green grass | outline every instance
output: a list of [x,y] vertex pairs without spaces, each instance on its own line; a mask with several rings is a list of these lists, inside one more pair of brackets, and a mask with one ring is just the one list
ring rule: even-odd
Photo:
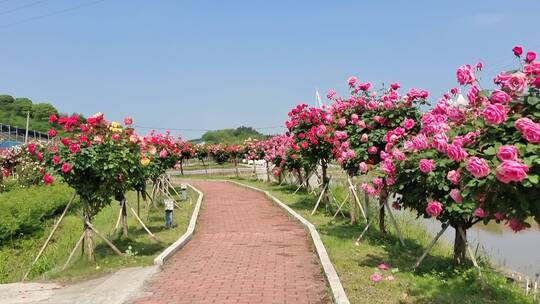
[[[401,216],[397,219],[404,235],[406,246],[401,246],[392,228],[388,223],[389,235],[385,237],[379,232],[375,223],[365,236],[358,247],[353,242],[365,226],[364,220],[356,225],[351,225],[348,219],[341,217],[331,222],[331,216],[324,215],[322,207],[316,215],[310,216],[316,198],[300,191],[295,195],[296,186],[285,186],[241,179],[240,182],[267,190],[316,226],[340,278],[351,303],[503,303],[532,303],[532,298],[525,296],[523,291],[508,283],[505,277],[499,274],[482,262],[482,278],[478,277],[473,267],[469,264],[457,269],[452,268],[451,246],[443,242],[438,243],[416,271],[411,268],[433,236],[421,225],[410,216]],[[369,278],[373,273],[382,273],[385,277],[391,274],[395,277],[394,281],[371,282]],[[376,268],[378,264],[383,262],[390,265],[394,271],[380,271]],[[341,199],[345,196],[345,190],[334,187],[335,196]]]
[[[183,167],[184,171],[192,171],[208,169],[228,169],[235,168],[234,164],[230,163],[225,163],[223,164],[208,164],[204,165],[200,164],[186,165]],[[239,166],[240,169],[243,166]]]
[[[61,269],[69,254],[82,233],[82,220],[73,212],[65,217],[47,249],[32,270],[28,279],[35,280],[47,280],[54,279],[62,281],[76,281],[112,272],[125,267],[151,265],[155,257],[184,233],[189,222],[198,194],[188,188],[189,201],[180,203],[181,208],[174,211],[174,228],[164,229],[163,207],[159,206],[151,211],[145,224],[156,236],[160,241],[159,243],[152,240],[136,220],[132,213],[128,209],[129,237],[124,238],[117,234],[110,235],[120,210],[118,202],[114,202],[109,206],[105,207],[93,220],[93,224],[101,233],[106,235],[122,252],[126,252],[130,246],[135,255],[127,256],[118,256],[103,242],[96,236],[94,236],[96,255],[96,263],[87,262],[79,249],[69,267],[63,271]],[[55,219],[50,219],[44,225],[45,229],[32,235],[25,236],[14,241],[0,246],[0,283],[15,282],[20,280],[27,269],[51,230]],[[131,205],[136,211],[137,207],[136,194],[132,192],[127,194],[127,198]],[[144,220],[146,214],[141,199],[141,216]]]

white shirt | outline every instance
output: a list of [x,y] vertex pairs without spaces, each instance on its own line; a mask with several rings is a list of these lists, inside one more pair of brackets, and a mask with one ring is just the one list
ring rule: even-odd
[[174,201],[170,199],[166,199],[164,202],[165,206],[165,210],[174,210]]

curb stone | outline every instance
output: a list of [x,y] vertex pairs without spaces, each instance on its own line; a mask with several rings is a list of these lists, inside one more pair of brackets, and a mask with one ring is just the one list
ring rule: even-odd
[[187,185],[195,191],[199,195],[188,226],[185,233],[176,241],[168,247],[160,254],[153,260],[155,265],[163,266],[164,262],[168,259],[175,253],[188,243],[191,239],[194,233],[197,221],[204,196],[204,194],[192,185],[188,183]]

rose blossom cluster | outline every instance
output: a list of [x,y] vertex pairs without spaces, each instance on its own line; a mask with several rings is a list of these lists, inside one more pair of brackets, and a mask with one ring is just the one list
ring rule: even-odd
[[375,91],[370,91],[371,86],[369,82],[364,83],[358,82],[357,77],[350,77],[348,83],[352,93],[347,99],[330,93],[332,103],[328,109],[332,117],[333,141],[332,152],[336,160],[350,175],[365,174],[373,167],[379,166],[389,176],[381,184],[378,178],[374,180],[373,186],[364,184],[363,189],[372,195],[377,195],[386,183],[392,183],[391,175],[395,173],[393,162],[394,155],[392,151],[395,143],[409,136],[418,124],[419,111],[414,107],[415,103],[423,103],[429,94],[425,90],[411,89],[405,95],[401,95],[398,90],[402,87],[397,83],[393,83],[386,89],[381,94]]
[[[446,196],[452,203],[461,204],[466,200],[476,205],[473,209],[472,216],[479,218],[489,217],[498,220],[507,219],[507,224],[516,231],[528,227],[521,217],[512,217],[517,211],[512,209],[511,205],[495,207],[497,198],[497,191],[514,191],[522,193],[535,185],[528,180],[531,164],[530,155],[538,152],[538,147],[529,145],[540,143],[540,123],[534,121],[534,111],[539,112],[533,107],[538,101],[538,89],[540,85],[540,63],[536,62],[536,53],[529,52],[521,69],[510,73],[502,72],[495,77],[494,82],[499,88],[492,91],[480,91],[476,74],[483,66],[478,63],[474,69],[471,65],[464,65],[458,68],[456,75],[459,84],[469,86],[467,94],[468,103],[456,102],[462,98],[457,89],[453,89],[438,100],[437,105],[430,111],[422,115],[420,132],[409,139],[401,140],[402,148],[393,150],[384,157],[407,162],[409,157],[416,159],[418,174],[424,174],[442,169],[441,175],[445,176],[452,186],[444,197],[429,198],[424,211],[430,216],[438,217],[445,212]],[[496,185],[486,190],[493,182],[508,185],[513,188],[502,188]],[[381,168],[380,172],[393,178],[392,170]],[[520,152],[527,151],[527,161],[520,160]],[[519,134],[523,141],[514,141],[511,134]],[[489,182],[469,184],[471,180],[485,180]],[[513,50],[517,57],[522,56],[522,51]],[[397,164],[398,173],[404,166]],[[470,185],[481,185],[477,190]],[[422,157],[418,155],[430,155],[431,158]],[[439,189],[434,189],[433,194],[438,193]],[[501,208],[502,212],[497,212],[496,208]],[[401,156],[403,150],[407,156]],[[490,197],[495,198],[488,203]],[[480,192],[488,191],[487,195]],[[487,179],[491,175],[495,177]]]

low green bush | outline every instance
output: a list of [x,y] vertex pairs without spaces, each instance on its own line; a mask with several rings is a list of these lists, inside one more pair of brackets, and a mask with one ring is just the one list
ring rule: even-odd
[[66,185],[60,183],[50,186],[34,186],[27,188],[14,188],[7,192],[0,193],[0,246],[10,239],[17,238],[34,233],[43,229],[42,224],[43,221],[52,217],[61,212],[68,202],[74,191]]

